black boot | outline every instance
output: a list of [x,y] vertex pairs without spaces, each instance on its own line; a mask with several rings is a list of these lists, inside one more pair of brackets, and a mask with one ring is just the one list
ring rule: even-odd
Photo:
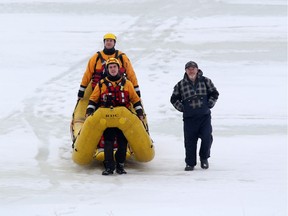
[[209,168],[209,164],[207,159],[201,159],[201,168],[204,169],[208,169]]
[[102,175],[108,175],[113,174],[114,171],[112,169],[108,168],[107,168],[102,172]]
[[193,171],[194,170],[194,166],[189,166],[191,165],[186,164],[186,166],[184,170],[187,171]]
[[105,169],[102,173],[102,175],[109,175],[114,173],[115,167],[113,160],[112,162],[110,161],[105,161],[103,162]]
[[124,163],[117,163],[116,168],[116,172],[119,174],[127,174],[127,173],[124,169]]

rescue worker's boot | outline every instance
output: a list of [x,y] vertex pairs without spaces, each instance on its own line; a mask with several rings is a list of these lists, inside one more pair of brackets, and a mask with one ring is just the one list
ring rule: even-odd
[[116,172],[119,174],[127,174],[127,173],[124,169],[124,163],[117,163],[116,166]]
[[108,175],[113,174],[115,169],[115,165],[112,163],[108,161],[104,161],[104,163],[103,161],[105,169],[102,173],[102,175]]

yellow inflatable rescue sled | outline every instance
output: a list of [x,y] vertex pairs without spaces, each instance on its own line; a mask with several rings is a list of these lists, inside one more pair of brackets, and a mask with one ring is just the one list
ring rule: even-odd
[[152,139],[150,137],[148,131],[147,120],[143,123],[137,116],[137,115],[125,107],[99,108],[90,116],[85,121],[86,108],[87,108],[92,90],[90,84],[86,89],[84,99],[78,100],[72,118],[71,127],[70,125],[73,148],[72,158],[75,163],[82,165],[86,165],[91,163],[95,160],[102,161],[104,160],[104,153],[103,149],[99,148],[99,143],[105,129],[109,127],[117,127],[122,131],[128,141],[128,145],[126,158],[128,159],[131,155],[136,161],[143,162],[151,161],[154,157],[155,153]]

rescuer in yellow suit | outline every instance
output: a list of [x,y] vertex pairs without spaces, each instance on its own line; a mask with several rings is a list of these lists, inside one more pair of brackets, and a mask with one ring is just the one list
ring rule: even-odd
[[135,72],[129,59],[126,54],[119,50],[116,50],[115,47],[117,38],[113,33],[108,33],[103,36],[104,48],[102,51],[99,51],[92,56],[89,61],[85,72],[82,79],[78,93],[78,97],[79,99],[83,98],[85,90],[90,82],[93,90],[98,82],[107,75],[106,62],[109,58],[116,58],[119,62],[120,67],[119,70],[122,76],[123,74],[132,82],[133,86],[139,97],[141,97],[137,78]]
[[[115,58],[109,58],[106,62],[106,66],[108,71],[106,77],[98,82],[93,91],[89,99],[89,103],[86,112],[86,117],[92,114],[100,107],[111,107],[124,106],[128,109],[130,108],[132,103],[135,110],[137,114],[141,121],[144,121],[143,110],[140,99],[134,88],[132,83],[123,76],[120,71],[120,65],[119,61]],[[127,140],[121,130],[117,128],[107,128],[103,133],[105,145],[104,146],[104,165],[105,169],[102,173],[102,175],[109,175],[114,173],[115,167],[118,174],[126,174],[126,171],[124,169],[124,163],[126,159]],[[116,167],[113,154],[113,148],[115,137],[117,138],[118,148],[115,154]]]

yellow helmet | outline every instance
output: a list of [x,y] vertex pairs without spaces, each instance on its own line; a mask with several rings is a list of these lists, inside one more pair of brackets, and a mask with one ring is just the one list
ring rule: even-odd
[[120,68],[120,64],[118,60],[115,58],[109,58],[106,62],[106,66],[107,68],[109,64],[117,64],[118,66],[118,68]]
[[103,40],[108,39],[112,39],[116,41],[117,38],[116,35],[115,35],[112,33],[108,33],[103,36]]

